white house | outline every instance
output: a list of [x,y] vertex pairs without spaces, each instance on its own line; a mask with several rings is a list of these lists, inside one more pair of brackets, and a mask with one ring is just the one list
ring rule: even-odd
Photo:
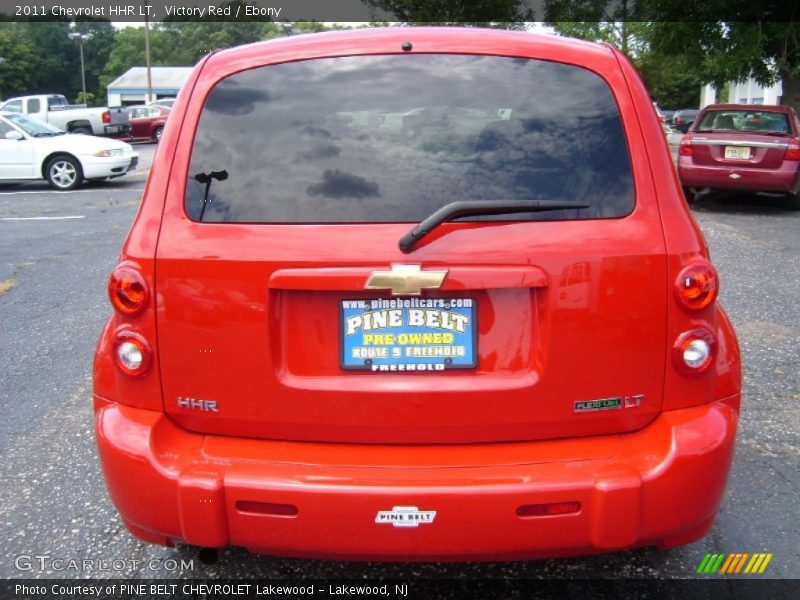
[[108,100],[108,107],[136,104],[140,104],[157,99],[176,96],[187,79],[193,67],[151,67],[151,84],[152,96],[147,100],[147,67],[133,67],[107,86]]
[[707,84],[701,89],[700,108],[716,103],[780,105],[782,93],[782,85],[780,81],[769,87],[760,86],[753,78],[743,82],[730,82],[728,98],[717,98],[717,89],[711,84]]

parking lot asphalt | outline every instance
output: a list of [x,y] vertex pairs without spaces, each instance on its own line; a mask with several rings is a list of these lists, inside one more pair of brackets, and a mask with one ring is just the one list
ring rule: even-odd
[[[738,331],[744,359],[745,391],[736,456],[723,506],[711,533],[701,541],[666,552],[648,548],[591,557],[523,562],[384,564],[290,559],[256,556],[236,547],[202,555],[192,547],[164,548],[137,542],[122,525],[105,490],[96,454],[91,405],[91,361],[96,338],[110,310],[105,291],[106,281],[140,201],[154,145],[138,145],[142,166],[136,174],[68,193],[53,193],[40,183],[0,188],[0,443],[0,577],[21,578],[73,577],[125,577],[140,578],[199,577],[350,578],[391,577],[408,580],[450,578],[691,578],[707,552],[772,552],[767,575],[782,578],[800,578],[800,551],[798,547],[800,436],[800,258],[800,212],[785,211],[777,200],[747,195],[702,198],[692,209],[705,234],[722,281],[721,299]],[[72,570],[54,560],[92,560],[93,570]]]

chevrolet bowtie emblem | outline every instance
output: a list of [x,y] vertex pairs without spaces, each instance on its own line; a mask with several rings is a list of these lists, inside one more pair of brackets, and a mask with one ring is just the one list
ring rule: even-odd
[[392,295],[405,295],[420,296],[422,289],[440,288],[449,270],[440,270],[422,271],[420,265],[393,264],[390,271],[373,271],[365,285],[365,289],[391,289]]

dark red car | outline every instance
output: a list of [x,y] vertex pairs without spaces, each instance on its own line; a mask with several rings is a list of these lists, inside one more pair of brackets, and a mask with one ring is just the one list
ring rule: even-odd
[[497,30],[395,27],[298,36],[218,51],[199,62],[180,94],[157,151],[142,204],[108,284],[114,310],[98,342],[94,366],[94,401],[99,452],[110,495],[130,531],[146,541],[215,547],[233,545],[279,555],[404,560],[538,557],[610,551],[644,545],[677,546],[706,535],[718,511],[733,454],[742,380],[736,335],[717,299],[718,277],[687,206],[652,101],[631,63],[613,47],[551,36]]
[[787,205],[800,211],[800,144],[797,115],[791,107],[779,106],[721,104],[708,106],[701,111],[693,126],[683,138],[679,146],[678,171],[687,199],[691,201],[697,192],[707,189],[781,193],[786,195]]
[[129,136],[134,140],[152,140],[156,142],[160,141],[167,119],[171,111],[169,108],[158,106],[132,106],[127,109],[130,120],[130,129]]

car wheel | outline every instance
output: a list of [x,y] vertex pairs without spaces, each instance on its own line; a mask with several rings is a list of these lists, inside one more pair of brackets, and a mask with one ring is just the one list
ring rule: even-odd
[[73,128],[69,133],[76,134],[92,135],[92,130],[86,127],[81,126]]
[[79,161],[73,157],[65,155],[53,157],[46,165],[45,174],[48,181],[51,187],[58,190],[71,190],[77,188],[82,181],[83,177],[82,169]]
[[156,143],[159,143],[161,139],[163,132],[163,127],[159,127],[154,130],[153,134],[153,138]]
[[787,194],[785,197],[784,203],[787,208],[791,210],[800,210],[800,194]]

